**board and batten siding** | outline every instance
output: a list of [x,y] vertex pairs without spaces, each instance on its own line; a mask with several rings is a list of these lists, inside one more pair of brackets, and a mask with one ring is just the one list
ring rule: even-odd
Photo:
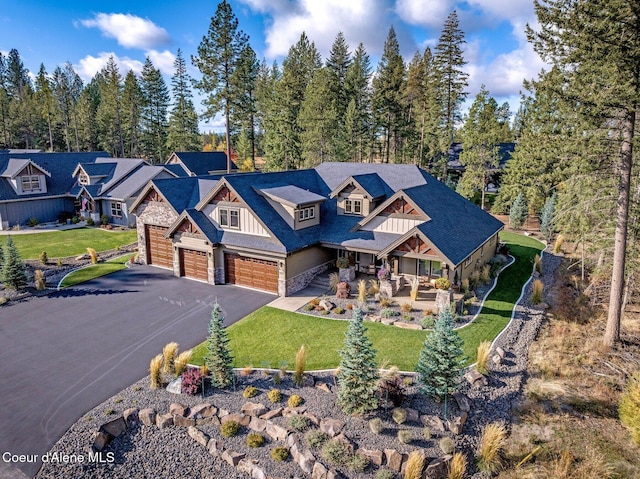
[[385,233],[404,234],[416,226],[424,222],[424,220],[391,216],[379,216],[374,218],[360,229],[366,231],[372,231]]
[[[214,223],[216,227],[223,229],[227,229],[231,231],[258,236],[271,237],[267,231],[247,208],[231,203],[227,204],[223,203],[219,203],[215,205],[210,204],[205,207],[203,211]],[[239,210],[239,229],[231,228],[223,228],[219,226],[219,215],[218,206],[233,209]]]
[[25,225],[30,218],[36,218],[40,223],[57,221],[61,212],[74,212],[75,210],[73,199],[68,197],[59,197],[55,198],[49,197],[30,200],[16,200],[4,203],[0,203],[0,230],[9,229],[17,224]]

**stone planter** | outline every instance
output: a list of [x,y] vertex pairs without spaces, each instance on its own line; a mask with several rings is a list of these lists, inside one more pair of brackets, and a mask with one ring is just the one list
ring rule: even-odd
[[440,312],[443,308],[450,307],[453,300],[453,290],[444,290],[436,289],[436,296],[435,300],[436,304],[436,312]]
[[351,267],[347,268],[339,268],[339,277],[340,281],[349,282],[355,280],[355,269],[354,267]]
[[395,282],[392,282],[388,280],[380,280],[379,283],[379,292],[381,296],[385,296],[390,298],[394,296],[395,295],[397,291],[395,287]]

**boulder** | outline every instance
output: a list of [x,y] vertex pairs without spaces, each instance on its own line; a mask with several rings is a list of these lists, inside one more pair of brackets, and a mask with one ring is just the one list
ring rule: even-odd
[[196,419],[201,418],[208,418],[214,416],[217,412],[217,408],[212,405],[203,403],[204,404],[199,404],[191,408],[189,417],[196,418]]
[[498,346],[495,351],[503,360],[506,354],[503,348]]
[[380,467],[383,463],[384,455],[381,450],[373,450],[361,448],[357,452],[362,455],[370,461],[373,465]]
[[417,323],[413,323],[401,321],[395,321],[397,322],[393,322],[394,326],[405,329],[417,330],[421,330],[423,329],[421,325]]
[[305,451],[298,455],[297,463],[302,470],[307,474],[311,474],[316,461],[315,457],[313,455],[309,450],[305,450]]
[[244,473],[250,476],[252,473],[254,466],[253,462],[249,460],[245,459],[241,459],[243,460],[240,460],[237,466],[237,471],[243,473]]
[[503,359],[500,355],[496,354],[492,357],[492,360],[495,365],[499,365],[501,364]]
[[419,422],[420,418],[419,413],[417,410],[410,408],[404,408],[406,412],[407,416],[406,417],[406,422],[411,422],[415,423]]
[[317,461],[316,461],[314,465],[312,470],[311,479],[327,479],[327,473],[328,471],[326,467],[321,463]]
[[255,464],[251,474],[252,479],[267,479],[266,473],[265,473],[263,469],[262,469],[256,465]]
[[255,417],[252,416],[249,423],[248,427],[252,430],[257,432],[261,432],[265,430],[266,428],[267,422],[266,420]]
[[455,417],[447,422],[450,431],[457,435],[461,434],[463,428],[468,416],[467,412],[462,412],[460,415]]
[[138,411],[138,417],[141,423],[147,426],[155,425],[156,419],[156,411],[150,408],[146,408]]
[[423,425],[428,427],[435,431],[442,432],[446,431],[443,421],[439,417],[430,415],[425,415],[420,418]]
[[316,426],[319,426],[320,422],[320,418],[316,415],[312,413],[308,412],[304,412],[306,413],[302,414],[308,418],[309,418],[310,422]]
[[452,455],[448,455],[433,460],[428,464],[424,472],[423,477],[425,479],[442,479],[447,477],[448,467],[448,463],[451,459]]
[[228,414],[220,418],[223,425],[227,422],[232,421],[238,422],[237,423],[242,426],[248,426],[252,417],[247,415],[234,413],[235,414]]
[[466,372],[464,376],[467,381],[473,386],[486,386],[487,384],[486,378],[475,369],[472,369]]
[[179,415],[174,415],[173,418],[173,423],[175,426],[182,427],[191,427],[195,426],[196,422],[196,420],[191,418],[187,418]]
[[241,412],[246,415],[251,416],[258,417],[266,413],[268,410],[262,403],[247,402],[241,406]]
[[123,413],[123,417],[126,423],[128,428],[131,428],[140,423],[138,413],[138,409],[136,408],[127,408]]
[[217,415],[221,418],[229,414],[230,412],[224,409],[218,409]]
[[191,426],[192,427],[188,427],[187,432],[190,437],[200,444],[207,447],[208,443],[210,439],[208,435],[199,429],[195,427]]
[[282,441],[286,440],[288,433],[287,429],[286,429],[271,422],[267,422],[266,432],[271,438],[275,440]]
[[299,456],[302,445],[298,434],[292,433],[287,436],[286,441],[287,445],[289,448],[291,454],[296,462],[298,461],[298,456]]
[[458,392],[454,392],[453,396],[457,404],[459,409],[464,412],[470,412],[470,404],[469,400],[465,394]]
[[348,299],[350,296],[350,287],[348,283],[344,281],[343,281],[339,283],[338,284],[336,291],[336,298],[341,299]]
[[313,375],[309,374],[304,374],[302,380],[302,386],[305,387],[314,387],[315,385],[315,378]]
[[329,311],[330,311],[335,308],[335,304],[327,300],[324,299],[319,302],[319,306],[323,308],[324,310]]
[[285,407],[282,412],[282,416],[285,418],[289,418],[293,416],[300,415],[304,414],[307,410],[307,406],[300,406],[293,408],[289,407]]
[[260,418],[268,421],[276,417],[282,416],[283,408],[276,408],[260,416]]
[[381,323],[387,325],[391,325],[395,324],[396,320],[392,317],[391,318],[381,317]]
[[187,417],[189,412],[189,408],[186,406],[180,403],[172,403],[169,407],[169,413],[174,416],[180,416]]
[[109,434],[114,437],[118,437],[125,432],[126,432],[127,428],[126,422],[122,416],[103,424],[100,428],[100,430],[105,432]]
[[323,382],[320,381],[316,383],[315,387],[320,390],[329,393],[331,393],[331,390],[329,385]]
[[224,446],[222,441],[211,438],[207,444],[207,448],[210,454],[217,457],[224,451]]
[[321,431],[328,435],[328,436],[333,437],[340,433],[340,432],[344,427],[345,423],[336,419],[328,418],[321,418],[319,427]]
[[171,414],[167,413],[168,414],[158,414],[156,417],[156,425],[159,429],[163,429],[174,425],[174,418]]
[[96,433],[94,440],[93,447],[95,451],[99,452],[103,450],[108,444],[112,440],[112,436],[105,432],[101,431]]
[[[217,419],[217,417],[213,416],[214,417],[200,418],[195,418],[195,422],[196,426],[200,426],[210,424],[212,424],[214,418]],[[194,418],[189,418],[192,419]]]
[[336,436],[335,436],[334,440],[341,443],[345,446],[349,453],[349,454],[353,454],[354,453],[356,448],[356,444],[343,433],[341,433]]
[[397,451],[393,449],[385,449],[384,453],[385,455],[387,467],[393,472],[398,473],[401,471],[403,459],[403,455]]
[[237,467],[240,461],[245,458],[245,454],[227,450],[222,452],[221,457],[223,460],[233,467]]
[[174,394],[181,394],[181,384],[182,380],[181,377],[175,379],[168,384],[166,388],[167,391]]

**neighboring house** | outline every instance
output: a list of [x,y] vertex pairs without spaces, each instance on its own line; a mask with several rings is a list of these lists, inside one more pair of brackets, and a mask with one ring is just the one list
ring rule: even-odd
[[35,218],[40,222],[56,221],[61,213],[74,211],[74,198],[70,193],[75,181],[72,174],[78,163],[91,162],[100,157],[109,157],[107,152],[70,153],[46,153],[30,151],[18,152],[12,150],[0,152],[0,230],[5,230],[18,224],[24,224],[31,218]]
[[141,159],[131,158],[99,158],[92,162],[77,164],[72,176],[77,180],[71,192],[76,199],[76,209],[85,218],[91,217],[95,223],[100,223],[102,215],[108,215],[109,223],[127,226],[135,225],[135,216],[130,213],[130,206],[146,184],[153,179],[174,178],[178,175],[163,166],[157,165],[150,165]]
[[[499,162],[498,167],[492,170],[487,191],[491,192],[495,192],[499,186],[500,178],[508,161],[510,160],[512,155],[515,150],[516,143],[501,143],[497,145],[498,147],[498,152]],[[448,171],[458,178],[464,173],[465,168],[460,162],[460,154],[463,150],[462,143],[453,143],[447,152],[448,163],[447,167]]]
[[[200,176],[222,174],[227,173],[227,157],[225,152],[173,152],[170,156],[165,165],[169,169],[179,176],[184,176],[184,172],[189,176]],[[235,163],[231,160],[231,172],[237,172],[238,169]]]
[[503,224],[416,166],[408,165],[346,163],[324,163],[314,169],[267,173],[251,173],[216,176],[153,180],[146,186],[130,208],[137,214],[140,260],[145,263],[173,269],[174,274],[215,284],[230,283],[272,292],[285,297],[307,286],[315,276],[333,266],[337,257],[346,256],[359,271],[369,272],[384,264],[397,276],[434,278],[444,276],[452,281],[467,278],[476,267],[485,263],[494,255]]

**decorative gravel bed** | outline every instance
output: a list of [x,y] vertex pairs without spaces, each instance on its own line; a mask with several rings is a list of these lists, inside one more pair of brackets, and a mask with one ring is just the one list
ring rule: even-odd
[[[470,385],[465,381],[461,391],[470,399],[471,411],[461,434],[456,436],[449,432],[439,432],[432,428],[432,439],[424,440],[422,421],[409,422],[399,426],[391,420],[391,410],[380,409],[376,414],[365,417],[346,417],[335,404],[334,376],[330,373],[314,374],[315,379],[329,385],[334,392],[326,392],[316,387],[295,387],[288,376],[279,385],[260,371],[247,376],[237,376],[236,392],[208,391],[205,397],[176,395],[163,390],[149,390],[149,378],[144,378],[98,406],[79,419],[53,447],[51,453],[81,454],[88,456],[98,427],[129,408],[152,408],[161,413],[168,412],[171,403],[178,402],[191,406],[206,402],[231,412],[239,412],[246,401],[259,402],[271,409],[276,408],[265,395],[272,387],[281,390],[285,399],[293,393],[304,398],[307,411],[319,417],[334,418],[346,423],[343,432],[361,448],[382,450],[391,448],[403,453],[422,448],[429,460],[443,455],[437,443],[444,435],[455,439],[456,450],[465,453],[469,462],[468,476],[475,472],[474,453],[482,428],[489,423],[499,421],[510,424],[512,412],[517,405],[527,378],[528,347],[535,338],[544,317],[544,308],[529,305],[530,285],[517,306],[514,319],[495,342],[506,351],[505,360],[499,365],[493,365],[486,386]],[[114,453],[115,462],[73,464],[45,463],[36,477],[41,479],[58,478],[144,478],[171,477],[180,479],[195,478],[249,478],[210,453],[188,436],[186,428],[172,427],[160,429],[154,426],[136,426],[112,441],[102,453]],[[244,428],[238,437],[225,440],[219,435],[219,426],[204,425],[198,427],[212,437],[221,438],[228,449],[243,453],[263,467],[267,475],[279,478],[308,477],[293,461],[276,462],[268,455],[275,443],[271,441],[261,448],[252,449],[244,446],[248,429]],[[408,389],[409,398],[403,406],[418,411],[420,415],[444,416],[443,405],[427,400],[412,384]],[[560,257],[544,254],[542,282],[552,284],[553,272],[560,263]],[[357,479],[374,477],[377,467],[369,466],[364,473],[356,473],[340,468],[344,476]],[[367,421],[376,416],[383,420],[385,429],[381,435],[371,433]],[[407,446],[397,439],[397,429],[408,429],[415,439]],[[257,387],[261,394],[251,399],[242,398],[242,392],[248,384]],[[454,400],[447,404],[449,418],[460,413]],[[285,426],[285,418],[274,418],[274,422]],[[319,450],[312,449],[314,456],[320,457]]]

